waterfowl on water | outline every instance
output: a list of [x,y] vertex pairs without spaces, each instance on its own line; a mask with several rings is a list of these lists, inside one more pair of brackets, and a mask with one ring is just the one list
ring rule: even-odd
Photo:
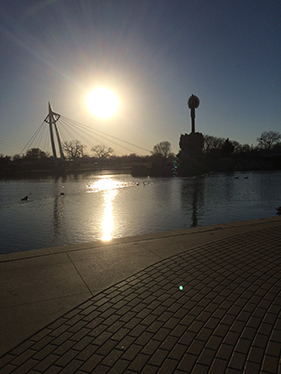
[[21,201],[26,201],[30,199],[28,198],[30,197],[26,196],[22,198]]
[[281,207],[280,205],[277,209],[276,207],[277,213],[277,214],[281,214]]

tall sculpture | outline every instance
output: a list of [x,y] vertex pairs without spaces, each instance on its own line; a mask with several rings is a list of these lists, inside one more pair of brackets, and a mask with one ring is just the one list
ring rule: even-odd
[[187,104],[190,109],[191,123],[191,133],[195,133],[195,109],[199,107],[200,102],[198,97],[192,94],[188,100]]
[[187,101],[187,105],[190,110],[191,122],[191,130],[190,134],[181,134],[179,143],[180,151],[177,155],[180,161],[180,167],[182,175],[193,175],[201,172],[202,166],[202,151],[204,144],[204,139],[203,134],[195,131],[195,111],[199,106],[200,102],[198,97],[192,94]]

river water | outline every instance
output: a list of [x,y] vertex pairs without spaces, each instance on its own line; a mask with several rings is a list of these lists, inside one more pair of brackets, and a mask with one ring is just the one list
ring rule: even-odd
[[[256,172],[218,173],[196,178],[135,178],[125,174],[115,174],[102,175],[92,174],[54,178],[18,179],[0,180],[0,253],[7,253],[100,240],[108,241],[113,238],[131,236],[149,233],[253,219],[276,216],[276,208],[281,205],[281,171],[271,172]],[[27,195],[29,200],[20,200]]]

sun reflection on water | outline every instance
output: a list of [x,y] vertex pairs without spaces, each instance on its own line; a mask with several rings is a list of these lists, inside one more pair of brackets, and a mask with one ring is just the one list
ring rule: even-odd
[[102,193],[104,200],[103,204],[104,208],[103,214],[102,227],[103,234],[101,239],[104,241],[108,241],[112,239],[113,235],[114,226],[113,203],[114,198],[118,193],[120,189],[128,187],[135,187],[140,185],[140,182],[129,182],[114,180],[109,176],[105,176],[95,181],[97,182],[87,184],[87,193]]
[[109,178],[104,178],[100,179],[94,183],[90,186],[91,192],[102,192],[104,199],[104,211],[102,225],[103,235],[101,239],[104,241],[108,241],[112,239],[112,233],[114,228],[113,209],[113,205],[112,203],[114,199],[118,192],[118,188],[120,188],[120,182],[115,181]]
[[114,226],[113,213],[112,215],[113,206],[112,202],[115,197],[118,194],[117,190],[112,190],[112,189],[104,192],[104,207],[105,205],[103,220],[102,225],[103,231],[103,235],[101,239],[104,241],[108,241],[112,239],[112,233]]

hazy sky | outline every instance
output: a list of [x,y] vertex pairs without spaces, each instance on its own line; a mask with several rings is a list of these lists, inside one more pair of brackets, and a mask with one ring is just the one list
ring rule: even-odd
[[[151,150],[155,144],[166,140],[171,142],[173,151],[177,154],[180,133],[190,133],[190,118],[186,102],[191,93],[197,95],[201,101],[196,113],[196,131],[245,143],[256,144],[256,138],[265,130],[281,131],[281,0],[26,0],[2,0],[0,10],[0,75],[1,79],[0,102],[0,153],[13,155],[21,151],[46,117],[49,100],[55,112],[91,127]],[[120,100],[120,109],[117,115],[107,120],[98,120],[89,111],[86,105],[86,94],[97,85],[104,85],[115,91]]]

